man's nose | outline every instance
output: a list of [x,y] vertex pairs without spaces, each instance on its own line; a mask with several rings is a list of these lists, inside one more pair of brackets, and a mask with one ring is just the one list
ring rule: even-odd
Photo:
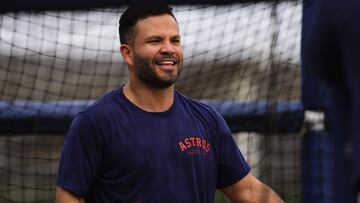
[[172,54],[176,53],[175,52],[175,49],[173,44],[170,42],[165,42],[162,47],[161,49],[161,53]]

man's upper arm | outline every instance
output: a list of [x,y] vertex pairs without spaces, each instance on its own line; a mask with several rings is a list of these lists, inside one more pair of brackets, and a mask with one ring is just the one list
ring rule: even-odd
[[232,202],[237,203],[249,202],[264,203],[279,203],[283,202],[279,196],[267,186],[254,177],[250,172],[248,175],[247,175],[243,178],[235,183],[231,185],[221,189],[222,191]]
[[84,199],[76,196],[70,192],[66,190],[59,186],[57,186],[56,191],[56,203],[84,203]]
[[72,123],[66,136],[61,155],[58,172],[57,181],[57,185],[77,195],[77,196],[86,197],[91,190],[92,184],[96,178],[97,171],[99,170],[102,159],[102,146],[101,141],[97,134],[95,128],[87,114],[82,113],[77,116]]

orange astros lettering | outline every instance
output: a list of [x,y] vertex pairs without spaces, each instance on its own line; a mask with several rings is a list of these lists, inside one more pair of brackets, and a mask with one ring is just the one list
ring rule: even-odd
[[189,139],[191,140],[192,146],[195,146],[195,141],[194,143],[195,139],[194,137],[190,137]]
[[196,146],[198,147],[201,147],[201,139],[198,137],[196,137],[196,144],[197,142]]
[[186,146],[187,147],[191,147],[191,142],[190,144],[189,138],[185,138],[187,139],[184,139]]
[[206,151],[207,144],[206,140],[202,140],[202,145],[201,145],[204,151],[205,149]]
[[[178,142],[179,147],[182,152],[186,151],[191,152],[191,150],[199,150],[199,148],[204,152],[208,153],[209,152],[211,148],[211,144],[206,140],[200,137],[187,137],[189,138],[184,138],[183,140]],[[196,149],[191,149],[195,147]]]
[[181,151],[184,151],[187,147],[181,142],[179,142],[179,145],[181,149]]

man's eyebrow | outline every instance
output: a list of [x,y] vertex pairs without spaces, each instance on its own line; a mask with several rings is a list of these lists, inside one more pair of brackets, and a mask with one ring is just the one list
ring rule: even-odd
[[[145,38],[146,41],[156,39],[163,39],[164,37],[156,35],[151,36]],[[169,38],[173,39],[179,39],[182,37],[179,35],[175,35]]]
[[155,35],[154,36],[150,36],[145,38],[145,40],[159,39],[162,39],[163,37]]

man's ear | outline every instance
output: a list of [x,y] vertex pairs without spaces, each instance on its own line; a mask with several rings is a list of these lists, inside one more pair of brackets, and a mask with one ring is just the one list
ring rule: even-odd
[[131,47],[129,45],[125,44],[121,44],[120,48],[120,52],[124,60],[128,65],[132,66],[133,64],[133,57],[131,51]]

